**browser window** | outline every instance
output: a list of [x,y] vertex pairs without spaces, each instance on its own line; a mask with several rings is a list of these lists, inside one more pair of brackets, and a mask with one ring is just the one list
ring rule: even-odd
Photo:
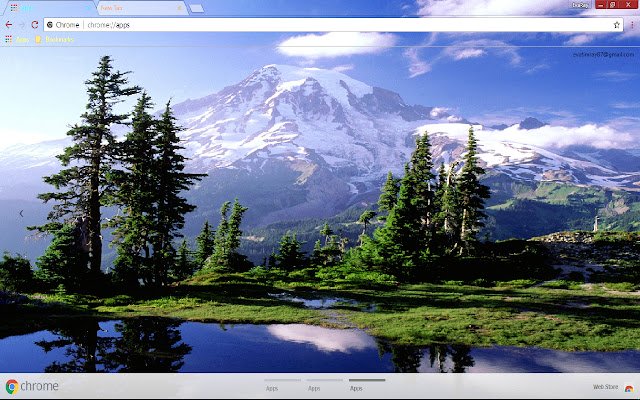
[[635,398],[640,379],[640,96],[640,13],[637,1],[363,0],[294,1],[214,0],[0,1],[0,312],[0,377],[8,397],[203,398],[456,398]]

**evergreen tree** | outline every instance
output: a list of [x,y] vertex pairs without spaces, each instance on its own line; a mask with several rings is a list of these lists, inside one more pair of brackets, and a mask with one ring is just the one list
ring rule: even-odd
[[178,133],[182,130],[177,125],[169,103],[167,103],[165,110],[156,124],[158,134],[156,147],[158,155],[156,173],[156,213],[151,240],[153,247],[153,268],[154,284],[159,285],[166,284],[166,278],[175,258],[174,239],[183,236],[179,232],[184,226],[186,213],[193,211],[196,207],[188,202],[181,194],[206,175],[185,173],[185,157],[181,154],[184,149],[180,144]]
[[191,252],[188,247],[186,240],[183,240],[177,252],[176,259],[173,266],[172,270],[172,274],[175,279],[179,281],[183,280],[193,275],[194,271],[194,265],[191,258]]
[[156,122],[150,113],[153,105],[149,96],[143,92],[132,113],[132,130],[128,133],[124,142],[119,145],[118,157],[125,170],[115,170],[110,173],[116,189],[109,200],[111,204],[120,206],[120,213],[109,222],[109,226],[117,228],[113,231],[114,242],[117,246],[117,256],[114,262],[114,274],[118,282],[128,288],[137,286],[139,276],[147,284],[153,281],[152,255],[150,245],[157,212],[156,185],[157,171],[157,154],[156,143],[157,137]]
[[479,179],[485,172],[483,168],[479,165],[477,155],[477,142],[475,138],[473,127],[470,127],[468,137],[467,152],[464,157],[464,163],[458,179],[458,191],[460,206],[460,211],[462,215],[460,225],[460,240],[462,243],[461,252],[464,251],[468,252],[473,249],[474,243],[476,242],[479,229],[485,224],[481,221],[487,216],[484,212],[484,200],[490,198],[490,193],[488,187],[480,183]]
[[306,266],[307,262],[305,255],[301,250],[301,244],[297,239],[295,234],[291,234],[288,232],[280,240],[278,252],[275,257],[276,263],[279,268],[287,271],[291,271],[304,268]]
[[440,231],[442,227],[443,223],[441,216],[442,206],[442,202],[444,194],[447,184],[447,175],[444,163],[441,163],[438,172],[438,178],[436,187],[434,193],[434,208],[436,212],[434,216],[434,228],[436,231]]
[[[325,245],[321,247],[314,246],[314,252],[312,256],[313,265],[319,267],[336,266],[340,261],[344,252],[343,241],[339,236],[335,235],[331,235]],[[320,245],[319,240],[315,245]]]
[[56,288],[60,285],[64,285],[67,290],[76,290],[80,289],[84,277],[87,273],[86,264],[87,262],[85,252],[79,251],[78,244],[78,239],[76,231],[72,225],[68,224],[64,224],[61,228],[54,232],[54,236],[52,241],[42,256],[37,259],[36,264],[37,269],[34,275],[43,285],[47,289],[52,289]]
[[234,254],[241,245],[241,241],[240,241],[242,234],[240,227],[244,213],[249,209],[242,206],[236,198],[233,204],[229,220],[227,234],[227,239],[226,244],[229,249],[230,253]]
[[433,216],[435,212],[434,205],[434,180],[435,176],[433,172],[434,165],[432,160],[431,147],[427,131],[423,135],[416,140],[416,148],[412,154],[408,173],[405,178],[409,180],[410,184],[414,185],[415,196],[412,200],[417,214],[416,217],[420,219],[420,224],[422,232],[426,238],[428,244],[433,234]]
[[277,254],[274,252],[276,251],[272,251],[269,256],[267,260],[267,269],[272,269],[277,267]]
[[433,218],[436,213],[434,199],[434,177],[431,149],[427,133],[416,140],[416,148],[412,154],[410,163],[405,166],[405,175],[401,180],[395,205],[390,209],[390,200],[395,189],[392,175],[388,175],[381,197],[381,208],[389,210],[384,226],[375,232],[374,236],[379,260],[384,272],[394,275],[400,279],[406,279],[415,273],[415,269],[427,261],[426,256],[432,252],[434,232]]
[[461,215],[457,181],[455,171],[458,162],[453,162],[446,171],[442,164],[439,174],[439,181],[436,193],[437,214],[435,216],[435,223],[437,231],[438,241],[438,245],[443,253],[452,253],[459,245]]
[[205,264],[206,260],[214,253],[215,245],[215,237],[216,233],[210,226],[208,221],[206,220],[200,233],[196,238],[196,247],[195,258],[196,268],[202,268]]
[[[220,212],[221,216],[221,220],[215,235],[214,244],[214,252],[207,263],[207,267],[227,272],[232,271],[240,271],[246,269],[250,266],[245,256],[240,255],[237,251],[241,243],[240,241],[242,234],[240,227],[244,213],[249,209],[242,206],[236,197],[232,207],[230,202],[225,202],[222,206]],[[231,208],[231,216],[227,216]]]
[[[128,117],[126,113],[118,114],[113,107],[141,90],[136,86],[128,87],[127,72],[113,71],[112,60],[109,56],[103,56],[98,68],[86,82],[88,98],[86,110],[81,116],[83,122],[72,127],[66,134],[72,138],[73,144],[65,149],[58,158],[64,168],[58,173],[44,178],[45,182],[53,186],[57,191],[40,194],[38,197],[46,202],[55,201],[54,206],[48,217],[49,221],[71,220],[82,221],[87,230],[82,248],[89,253],[89,268],[94,279],[100,275],[102,258],[101,209],[111,184],[107,179],[108,173],[114,163],[115,141],[111,129],[112,125],[125,123]],[[46,232],[50,232],[54,225],[46,224],[36,229]]]
[[363,225],[363,230],[361,235],[366,235],[367,226],[369,225],[372,219],[376,217],[376,212],[375,212],[371,210],[365,210],[361,215],[358,220],[358,223],[362,223]]
[[[378,202],[378,208],[381,213],[388,213],[396,206],[400,185],[400,180],[393,176],[392,172],[388,172],[387,178],[381,192]],[[384,220],[386,217],[384,214],[379,217],[380,220]]]
[[374,233],[374,240],[377,256],[377,262],[384,272],[394,275],[400,279],[406,279],[412,274],[415,267],[421,264],[422,257],[424,250],[424,236],[421,230],[421,221],[417,216],[413,200],[416,196],[415,189],[410,177],[405,176],[402,180],[397,203],[386,218],[385,225]]
[[220,211],[220,222],[215,232],[214,245],[214,252],[208,260],[206,264],[206,268],[219,269],[223,270],[228,269],[228,262],[229,258],[228,253],[228,249],[226,245],[228,232],[228,214],[230,209],[231,203],[227,201],[222,204]]
[[323,253],[323,247],[319,238],[315,243],[312,252],[310,261],[313,267],[318,267],[323,265],[324,258]]
[[323,226],[320,231],[320,234],[324,236],[325,238],[325,247],[328,243],[330,238],[334,233],[334,232],[326,222],[325,222]]

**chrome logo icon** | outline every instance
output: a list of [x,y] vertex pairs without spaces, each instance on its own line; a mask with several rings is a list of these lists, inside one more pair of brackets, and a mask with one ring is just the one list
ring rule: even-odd
[[6,382],[6,391],[10,394],[15,394],[18,390],[19,388],[19,384],[16,380],[12,379],[11,379]]

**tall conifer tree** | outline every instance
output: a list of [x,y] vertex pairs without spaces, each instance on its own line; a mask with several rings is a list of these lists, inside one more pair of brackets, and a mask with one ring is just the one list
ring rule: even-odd
[[435,176],[433,172],[434,165],[432,160],[431,147],[429,140],[428,133],[426,132],[416,140],[416,148],[412,154],[409,170],[407,176],[409,183],[414,186],[415,195],[412,201],[415,207],[417,213],[416,217],[420,219],[421,230],[426,237],[428,243],[432,235],[432,231],[434,208],[434,202]]
[[[244,214],[248,209],[240,204],[237,197],[232,206],[230,202],[224,202],[220,210],[221,220],[215,234],[214,245],[214,252],[207,263],[206,267],[228,272],[234,270],[241,270],[248,266],[247,264],[246,257],[240,255],[237,251],[241,244],[240,240],[242,235],[240,228]],[[231,209],[231,216],[227,215]]]
[[[397,202],[400,185],[400,179],[394,177],[392,172],[388,172],[387,177],[382,189],[378,202],[378,208],[380,213],[389,213],[395,206]],[[384,220],[386,218],[386,214],[378,216],[380,220]]]
[[421,262],[421,254],[424,249],[424,236],[421,229],[421,221],[416,211],[413,200],[416,196],[415,187],[410,178],[405,175],[401,183],[397,202],[386,218],[385,225],[374,233],[374,240],[379,263],[385,273],[390,273],[401,279],[405,279],[412,274],[414,269]]
[[112,171],[111,176],[117,189],[111,197],[111,203],[120,206],[120,213],[109,222],[110,226],[115,227],[113,234],[118,254],[114,262],[114,272],[116,280],[128,287],[137,286],[139,277],[147,284],[153,281],[151,238],[153,232],[157,210],[157,202],[155,197],[157,185],[155,181],[158,170],[156,145],[157,137],[156,122],[150,113],[153,105],[149,96],[143,92],[134,109],[131,123],[132,129],[127,135],[125,141],[119,144],[118,157],[124,169]]
[[188,202],[182,193],[206,175],[188,173],[184,172],[185,166],[185,158],[182,154],[183,148],[180,144],[180,139],[178,134],[182,129],[177,125],[170,106],[170,102],[168,102],[162,115],[156,123],[157,135],[157,163],[155,179],[157,186],[155,193],[156,199],[156,214],[154,230],[152,237],[154,265],[154,280],[156,285],[165,284],[167,275],[175,259],[174,239],[183,236],[180,232],[185,223],[184,214],[193,211],[196,207]]
[[210,226],[208,221],[206,220],[200,233],[196,238],[196,245],[195,258],[196,268],[202,268],[209,257],[214,253],[215,243],[215,232]]
[[[115,106],[141,90],[136,86],[128,86],[127,72],[121,72],[113,70],[112,59],[108,56],[103,56],[100,61],[98,68],[86,82],[88,98],[86,110],[81,116],[82,122],[72,127],[66,134],[71,137],[73,144],[65,149],[63,154],[57,156],[64,168],[58,173],[44,178],[45,182],[53,186],[57,191],[42,194],[37,197],[47,202],[52,200],[56,203],[48,217],[49,221],[73,221],[83,229],[83,238],[78,250],[88,253],[89,269],[94,280],[100,275],[102,258],[101,208],[112,184],[106,179],[114,161],[115,139],[111,131],[113,125],[126,123],[128,113],[117,113]],[[49,232],[55,224],[47,224],[36,229]]]
[[490,193],[488,187],[480,183],[480,178],[485,172],[483,168],[479,165],[477,154],[477,143],[474,132],[473,127],[470,127],[468,136],[467,151],[463,159],[464,163],[458,179],[458,190],[461,214],[460,231],[460,239],[463,245],[460,251],[471,251],[477,239],[477,235],[480,228],[484,226],[483,219],[487,217],[484,211],[484,201],[490,197]]

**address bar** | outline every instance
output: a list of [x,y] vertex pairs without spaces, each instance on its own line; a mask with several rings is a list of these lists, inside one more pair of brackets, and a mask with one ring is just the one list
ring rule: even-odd
[[115,31],[130,32],[624,32],[624,19],[619,17],[436,17],[425,18],[44,18],[44,32],[111,32]]

